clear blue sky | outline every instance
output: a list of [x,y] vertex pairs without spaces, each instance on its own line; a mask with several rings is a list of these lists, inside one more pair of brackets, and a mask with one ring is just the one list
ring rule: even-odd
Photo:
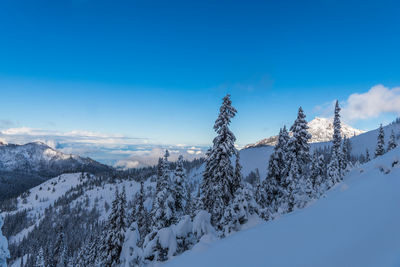
[[[40,128],[60,131],[83,130],[108,133],[118,133],[134,137],[149,138],[152,142],[168,144],[209,144],[213,135],[212,128],[222,96],[231,92],[233,102],[239,113],[232,126],[240,144],[246,144],[276,133],[282,125],[293,123],[299,105],[303,105],[309,120],[320,113],[314,108],[337,99],[345,102],[351,93],[366,93],[373,85],[382,84],[389,88],[400,86],[400,4],[396,1],[341,1],[331,0],[309,1],[151,1],[91,1],[85,0],[53,1],[33,1],[5,0],[0,2],[0,115],[4,126]],[[355,127],[375,128],[379,119],[353,122]],[[390,119],[396,115],[389,113],[385,118]]]

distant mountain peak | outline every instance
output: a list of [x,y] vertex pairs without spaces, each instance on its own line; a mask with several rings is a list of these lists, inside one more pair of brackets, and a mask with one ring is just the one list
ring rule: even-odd
[[[310,140],[310,143],[327,142],[332,140],[333,132],[334,128],[333,127],[333,119],[319,117],[315,117],[312,121],[308,122],[309,129],[308,130],[312,137]],[[365,132],[365,131],[354,128],[342,122],[341,125],[341,131],[343,138],[344,136],[351,137],[356,136]],[[253,144],[249,144],[244,147],[248,148],[268,145],[273,146],[277,143],[278,136],[272,136],[261,140]]]

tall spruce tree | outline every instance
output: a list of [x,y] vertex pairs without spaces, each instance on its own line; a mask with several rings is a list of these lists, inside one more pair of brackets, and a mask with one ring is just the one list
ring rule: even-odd
[[342,174],[343,176],[346,171],[348,166],[349,165],[351,156],[350,157],[351,151],[350,153],[351,147],[350,140],[345,136],[344,135],[341,149],[341,158],[342,156],[341,162],[341,166]]
[[35,264],[36,267],[44,267],[46,266],[45,263],[43,248],[41,247],[40,246],[38,253],[36,257]]
[[366,149],[365,162],[369,162],[370,160],[370,156],[369,151],[370,150]]
[[341,109],[340,109],[338,101],[336,101],[334,113],[334,120],[333,122],[334,130],[332,144],[333,142],[332,148],[333,154],[340,155],[340,150],[342,143],[341,131],[340,112]]
[[385,147],[384,149],[385,144],[384,139],[384,131],[382,125],[383,124],[381,124],[378,131],[377,144],[375,151],[375,158],[384,154],[385,152]]
[[266,196],[259,197],[262,201],[261,206],[268,209],[268,213],[276,213],[280,205],[279,201],[283,196],[284,191],[282,187],[282,178],[285,174],[286,168],[287,145],[288,145],[289,136],[285,125],[284,128],[280,130],[277,143],[274,148],[274,150],[270,157],[268,165],[268,173],[266,178],[263,182],[263,194]]
[[140,238],[138,242],[138,246],[142,246],[145,236],[150,232],[150,228],[148,215],[147,211],[144,206],[145,199],[144,188],[144,184],[145,183],[141,182],[139,191],[137,194],[135,199],[136,201],[134,209],[135,211],[135,216],[134,221],[136,221],[138,226],[138,231],[140,235]]
[[3,225],[3,219],[1,215],[0,218],[0,267],[6,267],[7,265],[7,260],[10,256],[10,254],[8,248],[8,244],[7,240],[3,235],[1,229]]
[[342,180],[343,174],[343,154],[341,149],[342,141],[341,134],[340,109],[338,101],[336,101],[334,115],[334,123],[333,121],[334,130],[332,143],[331,158],[328,164],[327,169],[328,181],[327,185],[329,189],[334,185]]
[[186,193],[185,210],[185,214],[188,215],[192,218],[194,218],[195,214],[195,205],[194,201],[192,197],[192,190],[190,186],[187,186]]
[[306,117],[301,107],[299,107],[298,116],[290,130],[293,134],[293,137],[289,139],[287,149],[287,162],[285,174],[285,177],[282,182],[283,188],[283,198],[287,205],[283,212],[287,211],[290,212],[294,207],[303,208],[312,194],[312,186],[310,178],[307,174],[311,159],[310,152],[310,146],[308,142],[311,137],[307,130],[308,128],[305,118]]
[[126,196],[124,196],[125,189],[120,195],[117,186],[116,190],[115,197],[112,203],[112,209],[108,219],[107,225],[105,231],[102,242],[101,248],[101,255],[102,265],[109,267],[118,265],[120,262],[120,255],[122,250],[122,246],[125,238],[125,232],[126,228],[125,221],[125,213],[124,198],[126,201]]
[[230,131],[229,127],[231,120],[235,115],[237,111],[232,105],[230,95],[226,95],[223,99],[223,102],[217,119],[214,125],[214,129],[217,134],[213,141],[213,146],[211,150],[209,150],[204,173],[202,187],[204,208],[211,214],[212,223],[215,225],[219,222],[224,213],[224,207],[228,205],[232,198],[234,174],[234,168],[231,162],[231,157],[237,154],[237,150],[234,146],[235,138],[234,134]]
[[392,129],[388,144],[387,151],[389,151],[397,147],[396,138],[395,134],[393,129]]
[[152,211],[153,227],[152,231],[156,231],[169,226],[177,222],[178,218],[175,206],[176,206],[174,197],[173,188],[173,184],[171,181],[171,177],[170,165],[168,160],[169,154],[167,149],[163,159],[162,168],[162,174],[161,178],[159,182],[158,191],[156,191],[156,195],[155,199],[153,203]]
[[52,265],[57,266],[59,262],[60,261],[65,244],[65,239],[63,227],[60,224],[57,229],[57,236],[53,247],[52,260],[51,258],[52,264]]
[[235,165],[235,170],[233,179],[232,184],[232,194],[233,196],[236,191],[241,185],[243,179],[242,174],[242,167],[240,163],[240,153],[238,152],[236,156]]
[[185,193],[186,188],[184,185],[186,175],[185,170],[183,166],[183,157],[181,154],[178,158],[176,165],[176,168],[174,172],[173,187],[173,192],[175,204],[175,211],[178,217],[180,217],[184,215],[185,204],[186,192]]
[[326,188],[326,180],[325,161],[323,153],[319,155],[317,152],[314,152],[313,157],[311,169],[311,180],[313,187],[313,198],[318,198],[325,192]]

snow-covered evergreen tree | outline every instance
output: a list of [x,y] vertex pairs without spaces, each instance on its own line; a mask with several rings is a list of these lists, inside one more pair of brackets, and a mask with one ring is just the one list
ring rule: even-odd
[[174,224],[177,220],[175,205],[175,201],[173,193],[170,182],[170,174],[168,158],[169,153],[167,149],[162,163],[162,173],[161,177],[157,183],[158,191],[156,191],[156,195],[155,199],[153,203],[152,211],[153,227],[152,231],[156,231],[163,228],[168,227],[172,224]]
[[126,196],[124,196],[125,190],[120,194],[117,187],[115,197],[112,204],[112,209],[110,214],[108,220],[106,228],[101,245],[101,255],[102,265],[109,267],[119,264],[122,247],[125,238],[126,222],[125,214],[125,210]]
[[[292,131],[293,137],[289,139],[287,147],[287,162],[285,176],[282,182],[283,193],[282,200],[288,207],[281,211],[292,211],[294,207],[303,208],[312,194],[312,186],[310,178],[307,174],[310,161],[311,161],[310,148],[308,141],[311,137],[307,130],[308,128],[305,118],[306,117],[301,107],[299,107],[298,116],[290,130]],[[282,206],[281,202],[278,206]]]
[[237,111],[232,105],[230,95],[226,95],[223,99],[223,103],[220,109],[219,115],[214,125],[214,129],[217,134],[213,141],[213,146],[207,156],[205,170],[203,174],[203,180],[202,187],[204,208],[212,215],[212,222],[215,226],[219,222],[224,213],[224,207],[228,205],[232,198],[234,174],[234,168],[231,162],[231,156],[237,155],[237,151],[234,145],[236,138],[229,128],[231,120],[235,115]]
[[65,247],[65,238],[62,225],[61,227],[60,225],[57,230],[58,233],[53,247],[52,260],[51,258],[52,263],[54,266],[58,266],[58,263],[63,259],[62,256],[63,251]]
[[384,131],[382,125],[383,124],[381,124],[378,131],[377,144],[375,151],[375,158],[384,154],[385,152]]
[[285,125],[284,128],[280,130],[277,143],[272,154],[271,154],[268,165],[268,173],[266,178],[263,182],[263,192],[264,196],[256,197],[264,203],[259,203],[263,208],[267,208],[268,212],[272,214],[278,211],[279,205],[279,199],[281,199],[283,195],[284,191],[282,187],[282,178],[285,174],[286,168],[287,147],[289,139],[289,136]]
[[7,265],[7,260],[10,256],[10,254],[8,248],[8,244],[7,240],[3,235],[1,229],[3,225],[3,219],[1,215],[0,216],[0,267],[6,267]]
[[61,252],[57,261],[57,267],[67,267],[68,261],[69,261],[67,248],[65,242],[66,241],[64,241]]
[[92,234],[89,242],[88,243],[88,250],[87,248],[88,253],[86,257],[86,262],[88,264],[83,266],[96,266],[101,262],[99,248],[101,245],[101,240],[99,236],[94,234]]
[[349,164],[350,162],[351,164],[351,143],[349,138],[346,137],[348,136],[344,136],[342,144],[342,158],[343,156],[342,163],[342,170],[345,172]]
[[186,205],[185,201],[186,195],[186,187],[184,186],[185,176],[186,176],[184,167],[183,166],[183,157],[180,155],[176,164],[176,170],[175,168],[172,190],[175,203],[175,208],[176,216],[179,217],[183,216],[185,214],[185,210],[184,210]]
[[46,266],[45,263],[43,248],[41,247],[40,246],[38,253],[36,257],[35,264],[36,267],[44,267]]
[[248,221],[249,217],[253,214],[258,213],[257,204],[255,200],[252,192],[245,184],[241,183],[239,187],[235,192],[233,200],[225,210],[224,215],[221,219],[220,225],[222,226],[221,232],[221,236],[226,236],[232,232],[240,230],[240,225],[244,224]]
[[190,186],[187,186],[186,193],[185,211],[185,214],[190,216],[192,219],[195,215],[195,205],[194,201],[192,197],[192,190]]
[[242,167],[240,163],[240,154],[238,151],[236,155],[235,166],[235,170],[233,179],[232,184],[232,196],[241,185],[243,179],[242,174]]
[[314,152],[311,169],[311,180],[313,187],[313,198],[319,198],[326,190],[326,182],[325,161],[324,156],[323,154],[317,155],[319,154]]
[[392,128],[391,134],[389,139],[387,151],[389,151],[397,147],[396,137],[393,129]]
[[138,226],[138,230],[140,237],[138,244],[140,247],[143,242],[145,237],[149,232],[150,231],[150,227],[148,215],[147,211],[144,206],[145,198],[144,188],[144,184],[145,183],[141,182],[140,187],[140,189],[136,196],[135,201],[136,201],[134,209],[135,213],[135,216],[134,221],[136,221]]
[[334,131],[332,143],[331,159],[327,167],[327,173],[328,179],[327,183],[328,189],[334,185],[342,180],[343,174],[344,158],[341,147],[342,147],[341,129],[340,114],[340,109],[338,101],[336,101],[334,115]]
[[[334,129],[332,144],[332,154],[338,156],[341,154],[340,151],[342,143],[341,131],[340,112],[341,109],[340,109],[338,101],[336,101],[334,113],[334,119],[333,123]],[[339,160],[339,164],[340,166],[340,162]]]
[[370,150],[366,149],[365,162],[369,162],[371,160],[370,157],[369,151]]

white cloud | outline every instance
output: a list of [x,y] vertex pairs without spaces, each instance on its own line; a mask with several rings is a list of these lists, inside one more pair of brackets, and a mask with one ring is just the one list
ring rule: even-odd
[[[344,122],[349,123],[378,117],[386,113],[400,114],[400,87],[389,88],[382,85],[375,85],[368,91],[364,93],[356,93],[352,94],[344,101],[339,103],[342,108],[341,113]],[[336,101],[335,99],[330,102],[327,102],[321,105],[316,106],[313,111],[320,117],[329,118],[333,117],[333,113]]]
[[131,160],[119,160],[115,165],[115,167],[125,169],[135,168],[140,167],[140,163],[139,161]]
[[368,92],[359,94],[360,93],[355,93],[349,96],[348,100],[343,104],[342,115],[345,120],[352,121],[360,120],[364,119],[375,118],[385,113],[391,113],[400,114],[400,87],[397,87],[390,89],[382,85],[376,85],[371,88]]
[[[142,167],[145,166],[149,166],[157,164],[159,158],[163,156],[165,152],[165,147],[159,147],[148,148],[147,150],[131,151],[130,157],[117,161],[114,165],[115,167],[124,168],[132,168],[128,166]],[[169,161],[176,161],[181,154],[185,159],[190,160],[200,157],[203,152],[200,148],[196,148],[199,150],[194,150],[188,149],[184,147],[175,147],[175,149],[170,149],[169,145],[169,154],[170,152]],[[203,148],[204,152],[207,148]]]
[[39,140],[52,146],[58,143],[71,143],[86,144],[97,145],[107,147],[116,147],[129,145],[146,144],[148,140],[144,138],[138,138],[130,137],[119,134],[109,134],[86,131],[77,131],[63,132],[41,129],[25,127],[20,127],[18,128],[11,128],[0,131],[0,137],[6,140],[10,143],[16,143],[21,144]]

